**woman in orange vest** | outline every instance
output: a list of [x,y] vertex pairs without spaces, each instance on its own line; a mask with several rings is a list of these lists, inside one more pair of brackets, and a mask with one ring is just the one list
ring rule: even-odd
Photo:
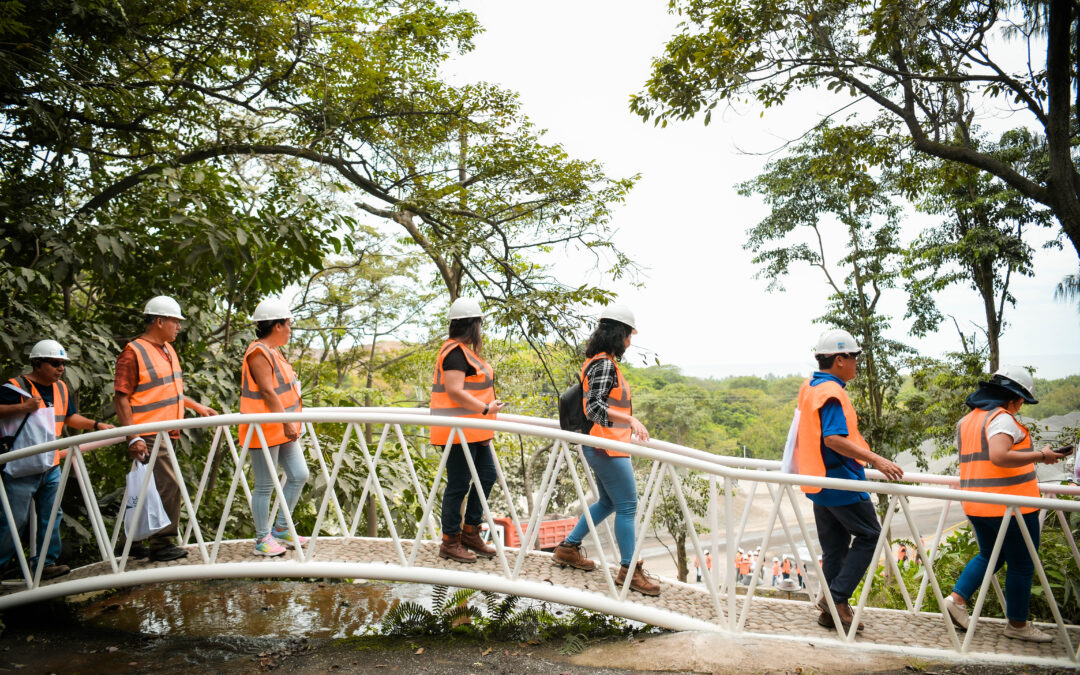
[[[1015,417],[1023,403],[1038,403],[1033,394],[1033,379],[1025,368],[1004,365],[992,378],[966,399],[966,405],[972,409],[957,425],[961,489],[1006,495],[1040,497],[1035,468],[1036,463],[1054,464],[1065,456],[1052,450],[1049,445],[1040,450],[1033,450],[1029,431]],[[1034,566],[1016,519],[1011,516],[994,572],[1006,565],[1005,613],[1008,620],[1004,630],[1005,637],[1035,642],[1051,642],[1052,636],[1038,630],[1027,620]],[[979,553],[966,566],[944,604],[955,624],[964,630],[968,627],[967,603],[982,583],[1006,509],[1004,505],[962,502],[979,546]],[[1039,546],[1040,534],[1038,508],[1021,508],[1022,519],[1035,547]]]
[[[243,424],[239,426],[240,443],[248,445],[255,479],[252,495],[252,508],[255,527],[255,555],[278,556],[286,552],[286,546],[305,545],[309,539],[300,535],[295,541],[288,528],[284,510],[293,513],[309,473],[298,439],[302,430],[300,423],[260,424],[269,454],[269,461],[255,429]],[[240,412],[246,414],[293,412],[302,410],[299,382],[294,370],[281,353],[281,348],[290,340],[292,314],[287,304],[277,299],[266,299],[259,303],[253,315],[256,338],[246,350],[242,366]],[[272,530],[269,523],[269,510],[274,488],[273,474],[275,465],[281,466],[287,476],[282,489],[285,500]]]
[[[586,359],[581,372],[586,418],[592,422],[590,436],[629,443],[635,437],[640,441],[649,441],[648,430],[633,416],[630,389],[617,364],[631,343],[631,336],[636,333],[634,314],[626,306],[615,304],[607,307],[601,314],[599,324],[588,340],[586,347]],[[615,514],[614,530],[621,557],[621,566],[616,582],[622,585],[628,573],[635,546],[635,518],[638,499],[636,482],[630,458],[626,453],[583,446],[583,453],[596,478],[599,499],[588,508],[596,526],[611,514]],[[581,550],[581,541],[589,533],[588,522],[583,514],[573,530],[552,554],[555,563],[589,571],[596,568],[596,563],[586,558]],[[644,570],[640,560],[633,571],[629,588],[647,595],[659,595],[660,584]]]
[[[438,556],[464,563],[475,563],[477,554],[489,558],[495,555],[495,548],[486,545],[480,535],[480,527],[484,517],[480,499],[472,483],[472,476],[461,440],[463,436],[485,496],[489,495],[497,477],[491,441],[495,432],[479,429],[461,429],[460,434],[452,427],[432,426],[430,439],[433,445],[448,448],[446,464],[446,483],[442,504],[442,541]],[[432,415],[485,419],[494,419],[507,404],[496,399],[494,385],[494,369],[481,357],[483,342],[482,331],[483,313],[478,302],[470,298],[458,298],[450,306],[448,339],[443,343],[436,359],[430,406]],[[464,519],[460,510],[463,500],[465,504]]]

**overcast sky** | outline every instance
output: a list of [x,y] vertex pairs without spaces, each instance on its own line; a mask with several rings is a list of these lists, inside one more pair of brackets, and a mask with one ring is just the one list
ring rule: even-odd
[[[828,291],[819,271],[794,267],[782,293],[766,293],[766,281],[755,279],[751,253],[742,248],[746,231],[767,213],[759,199],[739,197],[734,186],[759,174],[770,152],[849,100],[822,93],[805,95],[760,117],[760,108],[718,111],[707,128],[698,120],[657,129],[628,111],[628,97],[641,89],[649,74],[650,61],[676,29],[677,20],[666,13],[666,0],[550,0],[542,2],[515,0],[465,0],[461,5],[475,12],[486,29],[473,52],[449,65],[458,81],[489,81],[519,92],[524,110],[538,126],[548,130],[547,141],[562,143],[572,156],[600,160],[610,176],[642,175],[641,181],[615,215],[617,245],[644,267],[643,288],[616,287],[622,300],[636,311],[639,327],[637,359],[656,357],[695,375],[804,373],[811,367],[810,349],[823,327],[811,322],[823,312]],[[1053,288],[1064,275],[1078,270],[1076,253],[1068,244],[1064,251],[1038,251],[1035,277],[1012,282],[1018,305],[1007,312],[1008,327],[1002,339],[1003,360],[1035,366],[1040,378],[1080,373],[1080,317],[1074,307],[1053,300]],[[906,335],[903,294],[898,290],[886,298],[885,309],[894,316],[892,337],[914,344],[924,354],[936,356],[960,346],[951,321],[936,334],[917,341]],[[955,316],[968,333],[982,317],[977,294],[958,285],[938,297],[942,310]],[[913,237],[927,221],[917,215],[906,220],[906,237]],[[588,277],[570,266],[561,274],[578,276],[570,284]],[[1014,127],[1026,121],[1019,116],[1000,123]],[[1036,246],[1055,233],[1047,231]]]

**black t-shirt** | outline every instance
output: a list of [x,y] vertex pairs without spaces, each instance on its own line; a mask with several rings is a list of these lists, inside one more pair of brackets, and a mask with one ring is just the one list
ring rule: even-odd
[[444,371],[454,370],[464,372],[466,377],[474,376],[478,372],[468,361],[461,347],[458,346],[453,349],[444,357],[442,366]]
[[[6,381],[0,383],[0,405],[12,405],[21,403],[24,399],[21,395],[14,391],[9,386],[2,386],[10,383]],[[47,407],[53,405],[53,390],[52,386],[46,386],[34,383],[37,393],[42,399],[44,403]],[[73,397],[69,390],[66,416],[70,416],[77,413],[76,405]],[[24,378],[19,376],[16,380],[19,388],[32,394],[35,392],[25,386]]]

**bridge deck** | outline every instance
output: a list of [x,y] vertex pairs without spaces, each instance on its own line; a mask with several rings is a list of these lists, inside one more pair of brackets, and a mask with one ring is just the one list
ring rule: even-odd
[[[935,614],[866,608],[863,618],[866,628],[857,638],[858,642],[893,646],[953,650],[941,614]],[[746,624],[745,631],[767,635],[794,635],[836,640],[836,632],[819,626],[816,621],[818,612],[804,601],[755,597]],[[1005,638],[1002,634],[1004,620],[982,618],[969,651],[1020,657],[1068,658],[1067,650],[1052,624],[1042,627],[1055,636],[1054,643],[1038,644]],[[631,592],[633,601],[716,623],[719,618],[707,592],[703,588],[662,578],[662,594],[655,598]],[[607,594],[607,584],[601,572],[586,572],[552,565],[549,553],[535,552],[528,555],[522,567],[521,578],[594,593]],[[315,561],[400,564],[395,548],[390,540],[319,538]],[[465,565],[439,558],[437,542],[422,542],[415,564],[419,568],[458,569],[504,577],[498,559],[480,559],[474,564]],[[253,555],[251,540],[222,542],[216,564],[261,562],[269,566],[279,559]],[[105,582],[110,574],[109,564],[102,562],[78,568],[63,577],[41,583],[45,586],[98,576]],[[191,545],[188,558],[164,563],[152,563],[146,560],[128,560],[127,571],[142,569],[203,564],[197,548]],[[4,583],[0,594],[10,593],[25,587]],[[1069,630],[1074,645],[1080,642],[1080,627]],[[411,552],[411,542],[403,542],[406,556]],[[744,596],[739,596],[736,608],[740,613]],[[512,562],[515,549],[507,549],[507,556]]]

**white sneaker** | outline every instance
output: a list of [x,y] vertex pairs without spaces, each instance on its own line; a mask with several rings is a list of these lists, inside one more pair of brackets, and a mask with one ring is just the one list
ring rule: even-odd
[[1022,640],[1040,643],[1047,643],[1053,641],[1053,637],[1049,634],[1045,633],[1034,627],[1032,623],[1028,621],[1021,627],[1014,627],[1011,623],[1007,623],[1004,632],[1005,637]]
[[950,594],[945,597],[943,603],[954,625],[959,628],[966,631],[969,625],[969,617],[966,608],[957,604]]

